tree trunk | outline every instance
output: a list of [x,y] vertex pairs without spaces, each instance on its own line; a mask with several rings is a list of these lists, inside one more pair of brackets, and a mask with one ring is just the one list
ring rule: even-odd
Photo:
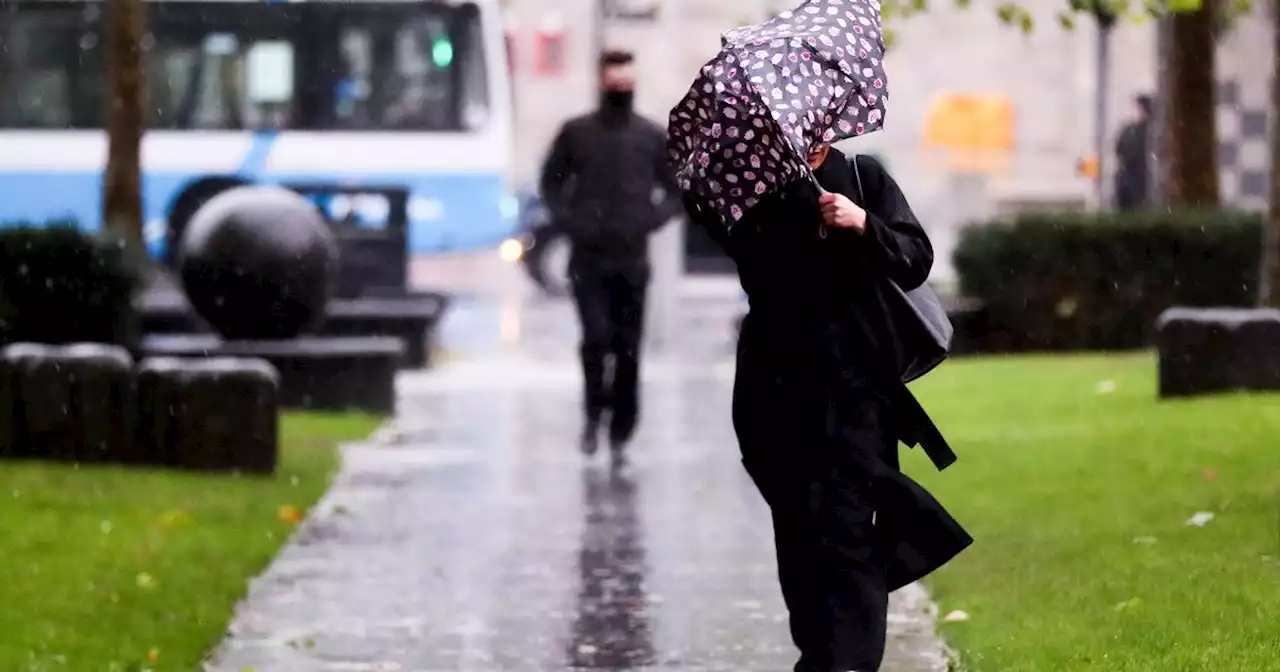
[[142,246],[144,221],[141,191],[141,143],[146,124],[146,85],[145,54],[141,46],[145,31],[145,0],[106,0],[106,34],[108,95],[106,103],[108,151],[103,190],[103,226],[135,245]]
[[1271,123],[1271,186],[1269,214],[1263,225],[1265,230],[1262,259],[1262,274],[1260,286],[1260,301],[1262,305],[1280,308],[1280,0],[1274,0],[1273,27],[1273,61]]
[[1166,176],[1167,203],[1174,208],[1217,208],[1220,204],[1216,122],[1215,29],[1219,8],[1219,0],[1203,0],[1199,10],[1192,12],[1174,12],[1170,18],[1168,61],[1163,68],[1168,98],[1164,145],[1169,167]]

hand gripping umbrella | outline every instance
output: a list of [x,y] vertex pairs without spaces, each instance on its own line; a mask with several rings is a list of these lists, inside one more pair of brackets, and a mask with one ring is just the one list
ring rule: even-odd
[[806,158],[813,146],[873,132],[882,128],[887,100],[879,0],[810,0],[763,23],[729,31],[722,36],[720,52],[703,67],[689,92],[671,111],[668,129],[668,158],[680,187],[711,206],[729,227],[762,198],[797,179],[814,179]]

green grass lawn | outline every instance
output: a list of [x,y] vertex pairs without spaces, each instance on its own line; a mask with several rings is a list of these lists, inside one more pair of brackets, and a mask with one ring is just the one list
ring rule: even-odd
[[283,421],[281,467],[275,478],[243,477],[0,462],[0,670],[7,672],[58,670],[77,672],[147,670],[192,672],[222,636],[236,601],[246,593],[248,579],[261,572],[292,531],[291,514],[308,509],[323,494],[337,465],[336,442],[362,438],[372,432],[378,421],[367,417],[286,415]]
[[[960,462],[944,473],[933,472],[921,455],[913,454],[908,466],[975,535],[976,545],[928,581],[943,614],[962,609],[970,620],[942,625],[943,634],[961,654],[963,669],[984,672],[1050,671],[1215,672],[1275,671],[1280,664],[1280,396],[1233,395],[1189,401],[1157,402],[1155,362],[1150,355],[957,360],[925,379],[915,388],[960,455]],[[1202,510],[1216,516],[1201,528],[1185,521]]]

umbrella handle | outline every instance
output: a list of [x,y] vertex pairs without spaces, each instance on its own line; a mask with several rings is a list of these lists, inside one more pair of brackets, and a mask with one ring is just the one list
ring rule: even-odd
[[821,185],[817,179],[815,174],[811,170],[808,174],[808,178],[811,183],[817,190],[820,196],[829,193]]
[[[807,174],[809,180],[818,192],[819,196],[825,195],[827,192],[821,185],[812,171]],[[827,232],[825,223],[820,223],[818,233],[820,239],[827,239]]]

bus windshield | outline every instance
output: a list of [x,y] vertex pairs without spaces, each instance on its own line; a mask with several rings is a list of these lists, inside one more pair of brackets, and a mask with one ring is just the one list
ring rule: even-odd
[[[431,2],[331,2],[287,3],[163,0],[149,4],[149,34],[144,41],[148,67],[150,128],[161,130],[245,130],[268,129],[335,130],[461,131],[481,127],[488,119],[487,82],[479,14],[474,5],[455,6]],[[34,129],[101,128],[106,107],[105,59],[101,2],[8,1],[0,6],[0,127]]]

